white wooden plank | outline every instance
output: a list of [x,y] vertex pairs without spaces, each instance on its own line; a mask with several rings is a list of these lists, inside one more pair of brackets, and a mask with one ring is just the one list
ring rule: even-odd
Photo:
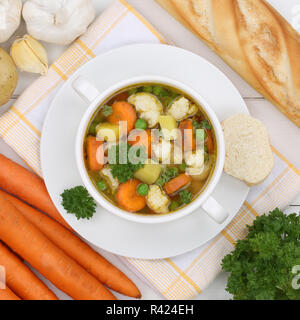
[[300,208],[300,193],[291,203],[291,205],[295,206],[299,206]]
[[274,107],[270,102],[266,100],[254,99],[247,99],[246,102],[249,109],[251,115],[261,120],[266,126],[270,135],[271,139],[271,143],[293,164],[300,169],[299,143],[300,133],[299,128],[295,125],[287,118]]

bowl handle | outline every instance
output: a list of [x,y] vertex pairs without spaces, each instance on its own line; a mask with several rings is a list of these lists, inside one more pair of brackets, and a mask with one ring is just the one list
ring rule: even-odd
[[89,104],[93,101],[98,97],[100,93],[97,88],[83,77],[82,76],[78,76],[72,83],[72,87],[76,92],[85,102]]
[[202,209],[215,221],[220,224],[221,224],[226,220],[229,215],[227,211],[212,197],[209,197],[207,201],[202,205]]

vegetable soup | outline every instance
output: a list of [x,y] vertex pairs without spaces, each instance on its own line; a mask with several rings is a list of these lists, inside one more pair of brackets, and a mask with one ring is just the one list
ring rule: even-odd
[[101,104],[89,123],[86,134],[84,148],[86,168],[90,178],[100,194],[118,207],[130,212],[142,214],[167,214],[186,206],[198,196],[206,186],[214,170],[216,157],[216,142],[214,130],[209,119],[199,104],[186,94],[168,86],[154,83],[130,86],[118,92]]

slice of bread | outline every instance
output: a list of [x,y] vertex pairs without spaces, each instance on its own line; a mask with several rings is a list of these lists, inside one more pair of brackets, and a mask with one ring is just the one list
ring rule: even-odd
[[272,170],[274,165],[274,159],[269,140],[269,136],[266,128],[262,122],[250,116],[241,114],[237,114],[229,118],[222,122],[222,125],[225,139],[226,151],[225,165],[224,169],[226,173],[245,182],[249,185],[255,185],[259,184],[265,180]]

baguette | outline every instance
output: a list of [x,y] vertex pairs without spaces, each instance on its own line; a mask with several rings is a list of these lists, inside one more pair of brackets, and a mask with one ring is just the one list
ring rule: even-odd
[[250,116],[241,114],[237,114],[222,122],[222,125],[225,139],[226,149],[226,153],[224,171],[228,174],[245,182],[251,186],[262,183],[271,172],[274,165],[274,159],[270,144],[267,130],[262,122]]
[[264,0],[155,0],[160,4],[176,18],[196,34],[201,39],[263,96],[269,100],[284,114],[300,128],[300,36],[278,12]]

